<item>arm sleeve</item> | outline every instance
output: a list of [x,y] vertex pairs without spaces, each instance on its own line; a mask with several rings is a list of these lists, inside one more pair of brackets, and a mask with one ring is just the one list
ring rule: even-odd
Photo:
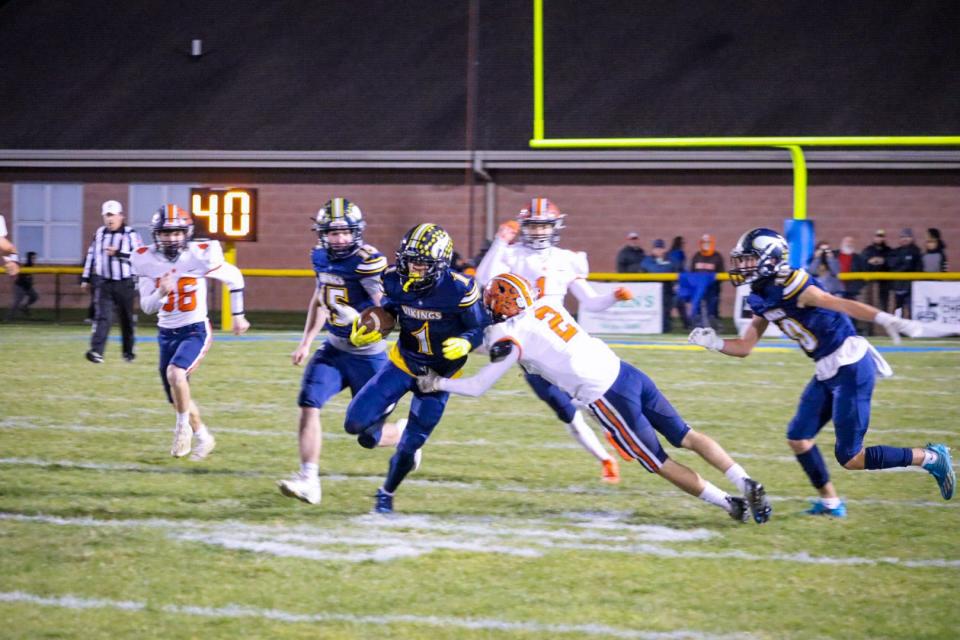
[[138,285],[140,300],[140,306],[143,311],[148,314],[156,314],[163,302],[163,298],[160,294],[152,278],[141,276],[138,279]]
[[384,295],[384,291],[381,277],[379,275],[364,278],[360,280],[360,284],[373,301],[375,305],[379,305]]
[[208,272],[205,276],[219,280],[225,284],[229,289],[230,295],[231,313],[235,316],[244,314],[244,301],[243,297],[244,279],[239,269],[235,266],[226,262],[224,262]]
[[80,282],[84,283],[89,282],[91,277],[91,272],[94,255],[94,247],[96,240],[94,240],[89,246],[86,256]]
[[515,348],[507,357],[500,361],[486,365],[475,375],[467,378],[453,379],[445,378],[439,381],[440,390],[460,395],[479,396],[488,390],[498,379],[504,375],[519,358],[519,350]]
[[580,279],[572,281],[569,287],[570,292],[574,294],[582,308],[592,312],[602,311],[608,308],[617,302],[616,298],[614,293],[598,294],[587,281]]
[[493,277],[501,273],[509,271],[509,266],[505,263],[504,258],[508,250],[508,246],[503,240],[496,238],[492,243],[489,249],[478,266],[476,271],[475,278],[482,287]]

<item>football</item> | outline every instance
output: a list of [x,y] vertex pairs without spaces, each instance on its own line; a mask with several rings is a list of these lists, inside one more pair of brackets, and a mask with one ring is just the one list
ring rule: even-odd
[[394,328],[397,320],[382,307],[372,306],[365,309],[360,313],[359,324],[366,327],[368,331],[379,331],[385,338]]

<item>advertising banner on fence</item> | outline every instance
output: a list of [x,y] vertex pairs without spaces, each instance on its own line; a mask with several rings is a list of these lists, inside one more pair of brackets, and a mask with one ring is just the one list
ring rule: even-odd
[[634,300],[618,302],[603,312],[591,312],[579,307],[577,322],[587,331],[593,333],[626,334],[662,334],[662,282],[625,282],[621,283],[601,282],[590,282],[591,286],[599,293],[610,293],[618,287],[624,286],[630,289],[634,295]]
[[912,295],[911,310],[912,318],[920,322],[924,329],[923,336],[934,337],[960,334],[960,282],[942,281],[913,281],[912,286]]

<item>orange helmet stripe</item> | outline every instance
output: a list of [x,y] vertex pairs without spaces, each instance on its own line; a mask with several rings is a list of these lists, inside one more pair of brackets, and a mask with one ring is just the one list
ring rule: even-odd
[[523,298],[527,308],[533,305],[532,296],[530,292],[530,288],[525,279],[511,273],[504,273],[496,277],[505,280],[511,284]]

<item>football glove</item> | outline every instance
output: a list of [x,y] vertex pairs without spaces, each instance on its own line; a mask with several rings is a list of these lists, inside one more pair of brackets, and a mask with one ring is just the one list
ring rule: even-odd
[[614,292],[614,296],[617,301],[628,301],[633,299],[634,295],[630,289],[626,287],[618,287]]
[[724,347],[724,340],[717,335],[714,329],[698,327],[691,332],[687,340],[691,344],[700,346],[714,352],[719,351]]
[[366,346],[382,340],[383,336],[379,331],[371,331],[365,326],[359,325],[359,316],[353,320],[351,327],[350,341],[354,346],[361,347]]
[[428,369],[426,374],[417,377],[417,385],[422,393],[434,393],[440,391],[440,381],[444,378],[432,370]]
[[456,360],[465,356],[471,351],[471,345],[469,341],[463,338],[457,337],[449,337],[443,343],[443,356],[449,360]]
[[899,344],[900,340],[900,334],[913,338],[919,337],[922,333],[922,327],[920,323],[916,321],[902,318],[898,315],[894,315],[881,311],[875,317],[874,322],[883,328],[893,340],[894,344]]

